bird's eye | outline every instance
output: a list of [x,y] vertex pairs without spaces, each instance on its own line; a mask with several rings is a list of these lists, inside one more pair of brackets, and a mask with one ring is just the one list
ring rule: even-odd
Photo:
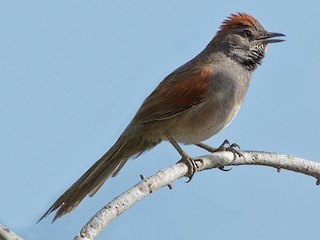
[[252,36],[252,32],[248,30],[244,30],[242,33],[243,37],[247,37],[248,38]]

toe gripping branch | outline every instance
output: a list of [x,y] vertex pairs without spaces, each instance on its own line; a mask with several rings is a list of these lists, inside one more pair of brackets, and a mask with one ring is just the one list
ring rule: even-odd
[[[234,160],[235,160],[237,156],[242,157],[243,157],[243,154],[236,149],[237,147],[240,151],[240,148],[238,144],[234,143],[230,144],[230,142],[226,139],[218,148],[214,148],[206,144],[202,143],[195,144],[195,145],[208,151],[209,152],[213,153],[215,152],[228,151],[234,154]],[[220,170],[225,171],[229,171],[233,168],[225,169],[223,165],[222,167],[219,167]]]
[[189,156],[178,144],[169,134],[167,134],[167,138],[168,140],[179,153],[182,157],[182,160],[179,162],[184,162],[187,166],[188,167],[188,171],[186,175],[184,175],[190,179],[186,182],[190,182],[198,168],[197,162],[203,162],[203,160],[201,159],[195,159]]
[[[200,162],[203,163],[203,159],[195,159],[189,156],[178,144],[169,134],[167,134],[167,138],[168,140],[179,153],[182,157],[182,160],[179,162],[184,162],[187,166],[188,167],[188,171],[186,175],[184,175],[190,179],[186,182],[190,182],[194,175],[197,171],[199,167],[196,162]],[[243,157],[243,154],[236,149],[236,148],[240,149],[239,145],[235,143],[230,144],[229,140],[224,140],[224,141],[218,148],[214,148],[210,146],[203,143],[194,144],[212,153],[216,152],[227,151],[232,152],[234,155],[234,160],[235,160],[237,156],[242,157]],[[229,171],[233,168],[227,169],[225,169],[224,166],[218,168],[221,170],[224,171]]]

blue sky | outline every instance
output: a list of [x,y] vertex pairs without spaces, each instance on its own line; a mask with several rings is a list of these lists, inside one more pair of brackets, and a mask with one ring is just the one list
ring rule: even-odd
[[[163,0],[156,3],[149,1],[9,1],[2,1],[0,12],[0,106],[1,112],[0,137],[1,155],[0,182],[0,224],[10,228],[26,239],[72,239],[91,216],[105,204],[137,182],[141,173],[147,176],[179,160],[179,154],[167,143],[163,143],[135,160],[129,161],[117,177],[108,181],[93,198],[86,198],[76,210],[51,224],[52,216],[39,223],[34,224],[53,202],[111,146],[129,122],[142,102],[166,75],[199,53],[213,37],[222,21],[231,13],[246,12],[256,17],[267,30],[287,34],[286,42],[270,45],[265,59],[254,75],[245,102],[238,115],[228,128],[205,142],[216,147],[226,138],[247,150],[258,150],[290,154],[319,162],[320,122],[320,39],[320,3],[316,1],[250,1],[175,1]],[[223,239],[319,239],[320,187],[315,185],[315,179],[283,170],[279,174],[275,169],[255,166],[240,166],[227,173],[217,170],[202,172],[196,175],[190,183],[185,184],[185,179],[174,182],[172,192],[165,187],[144,199],[119,217],[107,227],[98,239]],[[187,146],[185,150],[192,156],[204,155],[203,150]]]

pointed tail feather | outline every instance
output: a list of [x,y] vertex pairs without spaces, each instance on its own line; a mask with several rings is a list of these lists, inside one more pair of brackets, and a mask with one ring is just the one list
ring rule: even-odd
[[153,147],[157,143],[148,145],[149,144],[143,144],[137,139],[132,139],[128,141],[124,141],[121,136],[118,140],[104,156],[103,156],[86,172],[64,193],[57,199],[54,203],[39,220],[40,221],[54,211],[58,210],[52,222],[53,222],[58,218],[71,211],[77,206],[86,195],[93,196],[103,184],[110,176],[115,176],[124,165],[131,156],[141,153],[146,150]]

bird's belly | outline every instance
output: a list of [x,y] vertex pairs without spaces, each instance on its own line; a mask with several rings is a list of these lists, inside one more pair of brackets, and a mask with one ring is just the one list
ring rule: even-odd
[[170,131],[171,136],[178,142],[188,144],[193,144],[201,142],[211,137],[216,134],[230,124],[233,119],[237,113],[239,109],[241,104],[236,104],[232,106],[234,107],[222,106],[218,111],[217,106],[207,106],[200,111],[193,113],[190,112],[179,117],[177,127]]

